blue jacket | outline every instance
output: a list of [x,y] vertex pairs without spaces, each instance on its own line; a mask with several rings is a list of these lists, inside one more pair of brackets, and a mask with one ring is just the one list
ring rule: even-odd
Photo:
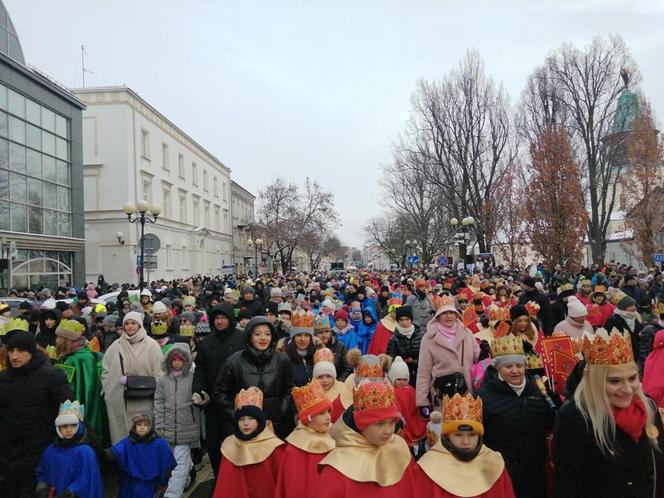
[[[358,346],[363,356],[367,351],[370,343],[378,324],[377,310],[373,307],[369,306],[363,310],[363,319],[360,323],[357,330],[359,340]],[[373,320],[372,325],[367,325],[364,320],[365,315],[369,314]]]

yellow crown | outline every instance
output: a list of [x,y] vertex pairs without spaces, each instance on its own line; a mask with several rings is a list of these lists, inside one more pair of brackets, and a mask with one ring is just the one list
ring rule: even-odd
[[488,316],[490,321],[510,321],[510,307],[501,307],[493,305],[488,309]]
[[314,315],[310,313],[307,313],[303,311],[299,311],[292,316],[291,323],[292,326],[298,328],[313,328],[314,319]]
[[152,321],[151,324],[151,331],[152,335],[157,336],[161,336],[166,334],[168,330],[168,323],[163,321]]
[[517,355],[524,355],[523,340],[511,334],[509,334],[504,336],[495,338],[492,344],[492,348],[494,356]]
[[322,361],[326,361],[334,364],[335,360],[333,352],[327,348],[322,348],[317,350],[316,350],[313,356],[313,363],[315,364]]
[[450,398],[447,394],[443,396],[443,421],[442,432],[446,434],[460,430],[460,427],[466,425],[471,427],[473,431],[483,434],[482,415],[483,406],[481,398],[475,398],[472,394],[468,393],[462,396],[458,392]]
[[355,369],[355,378],[383,378],[385,375],[383,365],[379,357],[374,355],[363,355],[361,358],[359,363]]
[[235,396],[235,409],[238,409],[244,406],[250,405],[255,406],[262,410],[263,406],[263,394],[261,390],[256,387],[252,386],[247,389],[241,389],[239,393]]
[[18,317],[13,319],[6,323],[4,329],[4,333],[6,333],[14,331],[18,331],[29,332],[29,325],[28,321]]
[[630,363],[634,361],[631,339],[630,334],[623,334],[614,328],[610,334],[604,329],[599,328],[594,335],[585,334],[583,338],[583,355],[588,363],[594,365],[620,365]]
[[543,369],[544,365],[542,359],[536,354],[525,354],[526,360],[526,369],[529,370]]
[[356,412],[371,410],[377,410],[396,406],[396,401],[394,389],[391,384],[380,382],[368,382],[355,387],[353,391],[353,405]]
[[297,409],[299,418],[305,422],[309,416],[313,416],[331,407],[330,401],[326,397],[325,392],[320,383],[315,379],[302,387],[296,387],[292,389],[291,394]]
[[594,293],[602,293],[606,294],[607,290],[607,288],[603,285],[596,285],[594,289]]
[[560,285],[557,293],[560,294],[564,292],[572,291],[574,290],[574,286],[570,283],[565,283],[561,285]]
[[530,301],[524,305],[530,317],[537,315],[540,309],[540,305],[534,301]]

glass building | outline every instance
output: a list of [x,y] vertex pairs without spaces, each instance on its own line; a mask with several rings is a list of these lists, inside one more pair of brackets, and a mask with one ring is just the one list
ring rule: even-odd
[[81,122],[84,104],[66,89],[25,63],[19,39],[5,7],[0,0],[0,294],[12,288],[20,289],[82,285],[84,278],[83,175],[82,171]]

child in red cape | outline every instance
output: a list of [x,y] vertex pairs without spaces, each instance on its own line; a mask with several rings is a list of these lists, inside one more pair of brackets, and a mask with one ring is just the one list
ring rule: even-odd
[[298,412],[298,424],[294,431],[286,438],[286,443],[282,458],[286,464],[281,466],[278,477],[275,498],[309,498],[311,491],[317,487],[319,479],[318,464],[335,446],[335,441],[330,437],[329,432],[331,421],[330,411],[332,404],[326,397],[322,385],[315,379],[308,384],[300,388],[294,388],[291,393]]
[[408,447],[403,439],[395,434],[395,427],[400,418],[394,393],[394,388],[388,383],[381,381],[365,381],[353,390],[353,406],[344,412],[343,416],[334,426],[331,434],[336,442],[336,447],[319,463],[320,477],[318,485],[313,494],[313,498],[402,498],[413,495],[413,473],[414,463]]
[[313,378],[319,382],[323,389],[325,397],[331,402],[331,420],[334,424],[343,413],[352,403],[352,391],[350,387],[343,382],[336,380],[337,374],[334,362],[334,354],[327,348],[321,348],[314,353],[313,360],[314,364],[313,373]]
[[234,424],[234,434],[224,440],[221,447],[222,458],[213,498],[265,498],[274,496],[278,474],[283,455],[283,442],[274,434],[271,423],[267,421],[262,410],[263,402],[263,394],[257,387],[240,390],[235,400]]
[[469,393],[463,396],[456,394],[450,399],[446,394],[443,398],[443,420],[440,440],[417,462],[415,473],[414,496],[421,498],[515,498],[510,479],[501,455],[483,445],[482,436],[484,431],[482,423],[482,401]]
[[415,389],[409,383],[409,371],[408,366],[399,355],[392,361],[388,376],[394,387],[396,400],[399,411],[405,423],[403,430],[399,433],[405,440],[409,447],[413,448],[416,444],[425,437],[426,433],[427,422],[420,416],[416,403]]

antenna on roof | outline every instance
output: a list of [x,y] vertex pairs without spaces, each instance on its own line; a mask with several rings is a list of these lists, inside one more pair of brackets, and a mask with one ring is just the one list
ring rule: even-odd
[[85,75],[86,73],[95,74],[97,74],[85,68],[85,55],[87,55],[86,51],[85,50],[84,45],[81,45],[81,59],[82,79],[82,85],[84,89],[85,87]]

